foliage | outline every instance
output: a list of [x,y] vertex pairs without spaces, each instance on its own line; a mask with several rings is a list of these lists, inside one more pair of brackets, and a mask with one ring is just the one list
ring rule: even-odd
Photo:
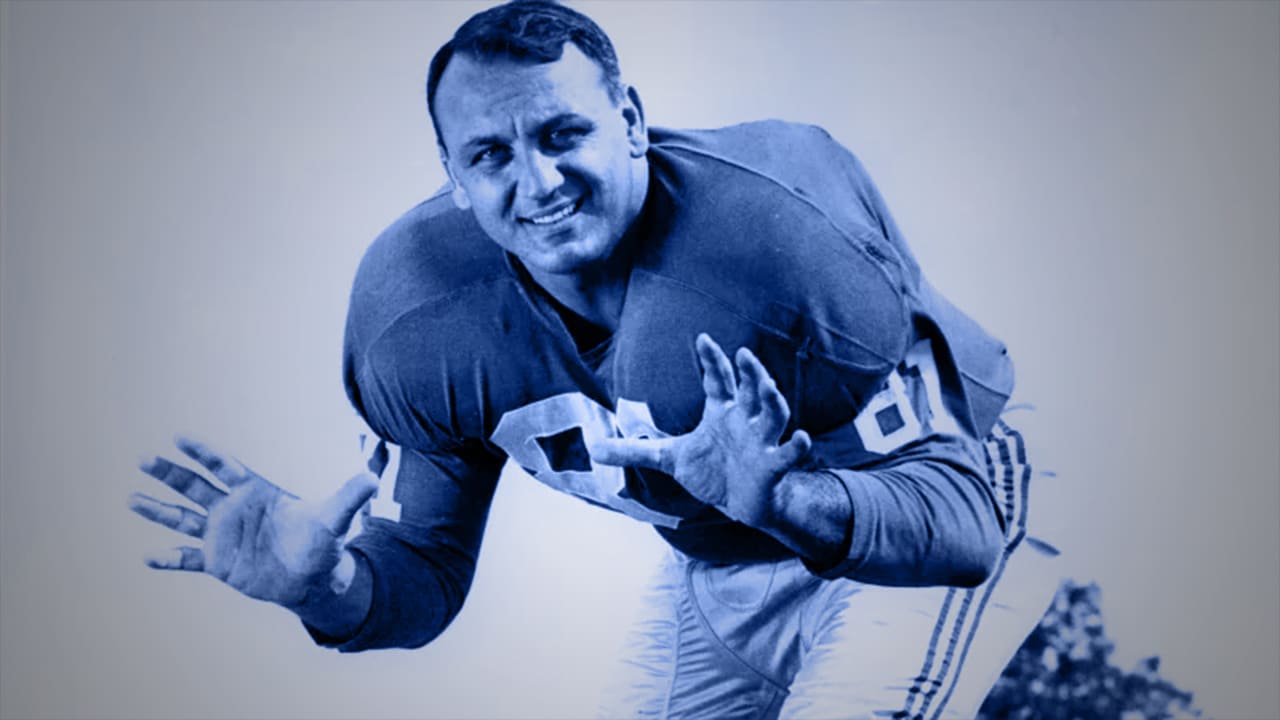
[[1067,580],[1060,588],[1050,608],[1002,673],[980,710],[980,720],[1012,719],[1017,720],[1155,720],[1203,717],[1192,705],[1192,695],[1159,676],[1159,657],[1148,657],[1127,673],[1107,661],[1115,646],[1105,635],[1101,610],[1101,593],[1096,584],[1080,585]]

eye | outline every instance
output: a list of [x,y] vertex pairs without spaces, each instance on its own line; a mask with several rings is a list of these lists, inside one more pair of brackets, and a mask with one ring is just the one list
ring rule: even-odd
[[471,156],[470,165],[474,166],[481,165],[496,165],[504,163],[509,154],[509,150],[505,146],[497,145],[491,145],[481,149]]
[[588,128],[575,126],[566,126],[550,131],[546,136],[546,143],[549,148],[560,150],[566,150],[571,149],[577,145],[589,132]]

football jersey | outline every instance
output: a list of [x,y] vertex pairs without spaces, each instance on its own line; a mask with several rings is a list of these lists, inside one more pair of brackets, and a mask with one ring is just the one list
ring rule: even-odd
[[[353,544],[377,574],[387,547],[445,544],[465,548],[476,542],[500,464],[509,459],[556,490],[651,524],[674,546],[695,557],[720,562],[771,560],[794,555],[769,535],[732,521],[686,492],[674,479],[654,470],[594,465],[586,449],[593,438],[678,435],[695,428],[705,400],[693,339],[705,331],[729,353],[746,346],[763,362],[792,409],[788,433],[802,427],[814,438],[813,467],[855,470],[890,464],[905,448],[971,469],[981,462],[977,441],[990,429],[1012,388],[1012,366],[1003,346],[929,287],[860,163],[819,128],[770,121],[708,131],[651,130],[649,189],[637,229],[634,260],[616,330],[596,346],[580,349],[555,302],[444,193],[405,214],[373,243],[356,275],[347,324],[344,363],[346,389],[356,408],[381,439],[411,453],[422,471],[394,486],[394,521],[371,522]],[[463,521],[448,515],[461,505],[468,508]]]

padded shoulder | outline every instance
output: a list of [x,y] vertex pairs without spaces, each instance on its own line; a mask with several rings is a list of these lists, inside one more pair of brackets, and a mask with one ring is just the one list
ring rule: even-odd
[[417,205],[391,224],[368,248],[356,274],[352,290],[348,321],[348,340],[363,350],[402,315],[413,309],[506,275],[508,271],[502,251],[481,230],[471,213],[454,208],[447,194],[441,193]]
[[904,267],[884,235],[878,218],[857,199],[858,191],[836,152],[844,150],[819,128],[767,120],[718,130],[655,131],[654,172],[671,207],[657,209],[669,226],[657,234],[664,243],[650,255],[653,271],[710,295],[766,330],[814,344],[810,349],[839,364],[871,372],[887,372],[903,358],[909,328]]

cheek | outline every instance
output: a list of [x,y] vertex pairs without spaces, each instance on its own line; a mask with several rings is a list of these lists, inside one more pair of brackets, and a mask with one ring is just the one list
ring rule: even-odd
[[506,196],[500,183],[485,181],[468,184],[466,188],[471,210],[479,216],[497,217],[501,215],[506,205]]
[[483,208],[487,209],[500,208],[506,201],[513,184],[501,173],[481,173],[472,173],[462,184],[471,200],[471,205],[478,209]]

